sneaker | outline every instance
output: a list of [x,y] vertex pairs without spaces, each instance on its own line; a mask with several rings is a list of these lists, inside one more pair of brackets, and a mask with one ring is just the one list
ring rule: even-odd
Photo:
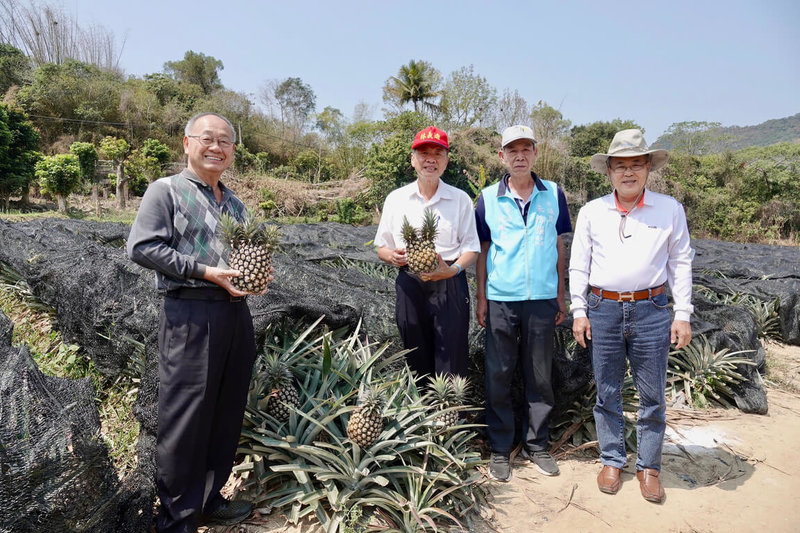
[[212,511],[203,513],[202,520],[203,524],[218,525],[234,525],[239,523],[246,519],[251,513],[253,509],[253,504],[243,500],[227,500],[223,499],[221,504]]
[[523,448],[523,455],[531,461],[539,472],[547,476],[557,476],[560,472],[556,462],[550,454],[546,451],[542,450],[531,452]]
[[506,482],[511,479],[511,470],[509,460],[509,454],[492,453],[489,466],[489,474],[490,478],[499,481]]

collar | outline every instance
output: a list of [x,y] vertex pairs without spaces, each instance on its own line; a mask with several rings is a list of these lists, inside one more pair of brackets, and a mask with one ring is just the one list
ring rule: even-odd
[[[206,190],[213,195],[213,188],[187,168],[185,168],[181,173],[182,176],[197,186],[202,190]],[[218,187],[222,193],[224,201],[226,196],[232,194],[232,191],[225,186],[222,181],[218,181]]]
[[[624,214],[629,212],[620,205],[618,201],[616,190],[615,190],[610,194],[606,195],[603,199],[608,209],[617,211]],[[634,208],[639,209],[645,206],[653,206],[653,196],[647,188],[645,188],[641,198]]]
[[418,180],[416,180],[409,185],[408,190],[408,197],[410,198],[417,197],[432,204],[440,200],[451,199],[454,197],[453,189],[440,178],[436,191],[429,201],[427,200],[420,194]]
[[[503,196],[510,195],[508,184],[508,180],[510,179],[510,173],[506,173],[503,177],[499,183],[498,188],[497,195],[498,197]],[[531,176],[534,181],[534,190],[531,196],[537,192],[545,191],[548,190],[547,187],[539,177],[531,170]]]

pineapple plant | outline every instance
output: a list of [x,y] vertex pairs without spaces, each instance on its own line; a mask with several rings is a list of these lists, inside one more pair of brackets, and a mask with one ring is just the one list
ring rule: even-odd
[[297,408],[300,404],[300,395],[294,383],[294,377],[286,362],[277,355],[271,354],[265,357],[264,375],[267,393],[259,403],[259,408],[277,420],[282,422],[288,420],[291,411],[289,406]]
[[433,242],[437,234],[437,216],[434,211],[428,208],[424,213],[422,224],[418,231],[410,224],[404,215],[401,230],[401,235],[406,244],[406,254],[409,268],[413,273],[429,272],[435,270],[438,265],[437,253]]
[[[469,384],[467,378],[460,376],[438,374],[431,381],[430,388],[434,407],[440,410],[464,405],[468,394]],[[458,423],[459,415],[458,410],[443,412],[434,418],[434,424],[448,428],[454,426]]]
[[231,279],[232,284],[239,290],[249,293],[260,293],[266,290],[272,262],[272,253],[276,247],[279,234],[276,226],[261,226],[261,220],[248,211],[241,223],[227,213],[223,213],[220,218],[220,235],[223,241],[230,249],[228,261],[229,268],[240,271],[241,276]]
[[347,425],[347,434],[350,439],[362,448],[366,448],[373,444],[378,437],[382,432],[384,427],[383,420],[383,411],[385,404],[385,398],[382,392],[377,389],[370,387],[363,394],[359,394],[360,397],[358,407],[352,412]]

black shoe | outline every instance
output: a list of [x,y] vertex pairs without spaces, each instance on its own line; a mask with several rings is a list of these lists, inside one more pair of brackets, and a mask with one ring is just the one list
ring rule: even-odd
[[524,458],[532,462],[540,473],[549,476],[554,476],[559,474],[559,469],[556,462],[548,452],[544,450],[536,451],[532,452],[523,447],[521,454]]
[[511,478],[511,470],[509,460],[509,454],[493,453],[491,455],[489,466],[489,477],[492,479],[503,482],[508,482]]
[[250,515],[253,509],[253,504],[247,501],[241,500],[227,500],[223,499],[221,504],[216,507],[213,511],[203,513],[201,520],[204,524],[233,525],[240,523]]

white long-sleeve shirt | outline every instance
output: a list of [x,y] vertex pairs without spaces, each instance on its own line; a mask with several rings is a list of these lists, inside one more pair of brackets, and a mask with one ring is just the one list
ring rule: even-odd
[[646,190],[641,204],[626,215],[623,238],[620,231],[622,213],[617,207],[613,193],[587,203],[579,212],[572,244],[569,268],[572,313],[575,318],[586,317],[586,299],[589,286],[617,292],[635,291],[660,286],[667,281],[673,294],[675,319],[688,321],[694,308],[691,303],[692,285],[691,265],[694,253],[690,245],[690,238],[683,206],[672,197]]

